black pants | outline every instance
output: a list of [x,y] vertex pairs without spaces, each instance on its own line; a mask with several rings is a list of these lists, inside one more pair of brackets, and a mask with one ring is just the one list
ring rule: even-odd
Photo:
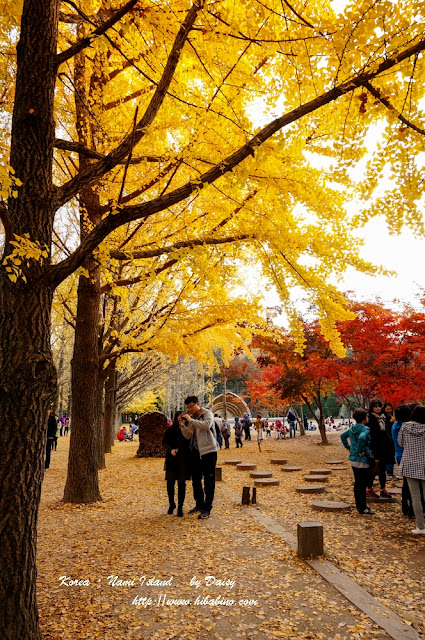
[[[186,490],[186,484],[185,480],[177,480],[178,488],[178,505],[181,509],[184,503]],[[172,480],[167,480],[167,490],[169,501],[171,507],[175,508],[175,502],[174,498],[175,492],[175,484],[176,480],[174,479]]]
[[369,473],[368,485],[367,486],[368,488],[372,488],[376,475],[378,475],[381,490],[385,488],[386,484],[386,465],[380,462],[376,464],[378,464],[379,472],[377,473]]
[[357,509],[359,513],[363,513],[366,508],[367,504],[366,497],[366,490],[370,477],[369,468],[360,468],[352,467],[353,472],[355,480],[354,487],[354,495]]
[[53,438],[48,438],[46,444],[46,452],[45,465],[45,469],[49,469],[51,456],[51,451],[53,444]]
[[243,447],[242,438],[241,434],[240,436],[235,436],[236,446],[236,448]]
[[247,427],[245,429],[244,427],[245,436],[245,440],[251,440],[250,429],[251,428]]
[[[193,490],[193,495],[197,508],[210,512],[212,508],[215,490],[215,470],[217,459],[217,452],[211,452],[200,457],[198,450],[192,448],[191,455],[191,471]],[[204,479],[204,488],[202,485],[202,476]]]
[[229,435],[223,435],[223,436],[225,443],[225,448],[228,449],[229,449]]

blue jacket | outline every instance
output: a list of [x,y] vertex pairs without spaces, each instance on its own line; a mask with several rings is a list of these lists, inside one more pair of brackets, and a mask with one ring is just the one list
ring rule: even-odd
[[403,423],[400,421],[395,421],[392,426],[392,438],[394,442],[395,446],[395,454],[397,463],[400,464],[404,449],[398,442],[398,435],[400,430]]
[[[371,456],[369,448],[370,440],[370,430],[366,425],[360,424],[355,424],[340,435],[343,446],[350,451],[349,460],[357,462],[367,462],[367,458]],[[365,453],[365,456],[360,456],[359,453]],[[348,439],[350,440],[350,444],[348,444]]]

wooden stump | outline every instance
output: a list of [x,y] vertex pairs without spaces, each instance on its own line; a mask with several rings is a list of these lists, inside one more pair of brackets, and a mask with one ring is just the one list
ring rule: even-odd
[[252,492],[252,505],[256,505],[256,487],[253,487]]
[[249,505],[250,503],[250,487],[243,487],[242,498],[242,505]]
[[283,466],[282,468],[281,466],[281,471],[288,472],[295,472],[300,471],[303,469],[300,467]]
[[287,463],[287,459],[283,458],[272,458],[271,460],[270,458],[270,463],[273,464],[279,464],[284,465]]
[[308,476],[303,476],[303,479],[308,482],[328,482],[330,478],[326,475],[306,475]]
[[270,471],[253,471],[250,473],[250,477],[253,478],[271,478],[273,475],[274,474]]
[[296,487],[296,491],[300,493],[312,493],[317,494],[325,492],[325,486],[321,485],[306,485],[302,486]]
[[342,471],[347,470],[348,467],[346,466],[333,466],[332,468],[332,472],[337,471]]
[[347,510],[351,508],[351,505],[347,503],[335,501],[324,500],[322,501],[313,502],[311,506],[313,510],[325,511],[330,512],[339,512]]
[[222,481],[222,467],[220,466],[216,466],[215,469],[215,481]]
[[236,468],[243,471],[255,470],[257,465],[254,463],[240,463],[236,465]]
[[309,471],[310,475],[329,475],[332,473],[332,469],[314,469]]
[[305,522],[303,523],[298,523],[297,527],[298,555],[301,557],[320,556],[324,554],[323,543],[323,527],[321,523],[315,522]]
[[226,460],[224,461],[226,465],[231,465],[235,466],[239,464],[241,464],[242,461],[240,460]]
[[328,460],[330,461],[325,461],[325,464],[332,465],[340,465],[344,464],[345,461],[343,460]]
[[155,411],[146,413],[141,416],[138,421],[139,427],[139,446],[136,455],[137,458],[152,457],[160,458],[165,456],[165,450],[162,444],[163,437],[167,428],[167,417],[163,413]]
[[264,487],[273,486],[277,486],[280,484],[280,480],[276,478],[259,478],[254,480],[254,482],[255,486]]

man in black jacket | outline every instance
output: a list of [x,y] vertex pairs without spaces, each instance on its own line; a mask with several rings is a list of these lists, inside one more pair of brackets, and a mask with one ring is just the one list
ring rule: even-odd
[[52,410],[51,410],[49,415],[47,427],[46,455],[45,464],[45,470],[49,469],[50,463],[51,451],[55,436],[56,436],[57,426],[57,421],[55,416]]

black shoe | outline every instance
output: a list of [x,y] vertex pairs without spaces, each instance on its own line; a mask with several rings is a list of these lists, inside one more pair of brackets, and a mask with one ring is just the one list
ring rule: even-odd
[[202,509],[200,507],[196,506],[192,508],[189,512],[189,514],[192,514],[196,512],[202,511]]
[[201,510],[201,511],[198,516],[198,519],[204,519],[209,517],[210,516],[210,512],[205,510]]
[[374,513],[370,508],[371,507],[367,507],[364,511],[360,512],[359,511],[360,515],[375,515],[375,511]]
[[183,512],[182,507],[179,506],[177,512],[177,516],[179,517],[183,517]]
[[176,505],[174,504],[175,505],[170,505],[168,510],[167,513],[169,515],[173,514],[173,512],[175,508]]

